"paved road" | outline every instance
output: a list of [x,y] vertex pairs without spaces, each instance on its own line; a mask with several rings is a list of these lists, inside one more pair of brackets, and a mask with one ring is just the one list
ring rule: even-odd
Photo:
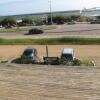
[[43,37],[54,37],[69,36],[79,36],[84,37],[82,36],[87,37],[87,36],[92,37],[100,37],[100,24],[77,24],[73,25],[58,25],[60,26],[56,29],[50,30],[45,30],[45,33],[44,34],[36,35],[24,35],[28,32],[23,32],[9,33],[0,33],[0,37],[3,38],[1,37],[6,38],[36,38],[40,37],[38,38]]
[[57,34],[61,34],[72,35],[100,35],[100,24],[77,24],[75,25],[65,25],[61,26],[57,29],[46,31],[46,33],[53,34],[51,33],[55,34],[53,33]]

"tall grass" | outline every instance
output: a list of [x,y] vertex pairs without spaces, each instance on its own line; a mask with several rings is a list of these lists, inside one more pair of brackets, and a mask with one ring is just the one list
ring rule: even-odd
[[100,43],[100,38],[81,38],[69,37],[65,37],[63,38],[50,38],[36,39],[0,39],[0,45],[64,45],[69,44],[78,45],[76,44],[81,45],[99,45]]

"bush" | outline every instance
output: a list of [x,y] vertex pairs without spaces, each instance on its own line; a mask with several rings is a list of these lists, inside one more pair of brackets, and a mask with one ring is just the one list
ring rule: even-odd
[[93,62],[91,61],[93,60],[87,59],[80,60],[75,58],[72,62],[72,60],[65,59],[61,59],[59,63],[60,64],[70,66],[94,66]]
[[24,64],[29,64],[36,63],[34,61],[24,55],[22,55],[22,56],[11,61],[11,63]]
[[60,62],[62,65],[71,65],[69,66],[73,65],[73,59],[71,58],[61,57]]
[[2,64],[7,63],[8,63],[8,60],[4,60],[0,61],[0,63],[4,63]]
[[81,61],[81,65],[84,66],[94,66],[93,62],[89,59],[84,59],[82,60]]
[[74,59],[73,64],[73,66],[80,66],[81,64],[81,60],[77,59]]
[[73,61],[73,65],[76,66],[94,66],[93,62],[92,61],[92,60],[88,59],[84,59],[80,60],[78,59],[76,59]]

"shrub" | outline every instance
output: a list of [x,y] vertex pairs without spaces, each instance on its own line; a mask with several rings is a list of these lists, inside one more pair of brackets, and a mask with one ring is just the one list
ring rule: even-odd
[[87,59],[78,60],[80,59],[74,59],[73,64],[75,66],[94,66],[94,65],[92,61],[93,60]]
[[91,61],[93,60],[88,59],[84,59],[80,60],[76,58],[73,60],[68,59],[64,58],[66,59],[61,59],[59,60],[59,64],[63,65],[72,66],[94,66],[93,62]]
[[30,64],[34,63],[33,60],[32,60],[24,55],[22,55],[22,56],[11,61],[11,63],[24,64]]
[[8,63],[8,60],[3,60],[1,61],[0,62],[1,63]]
[[82,59],[81,61],[81,65],[86,66],[94,66],[94,65],[92,61],[93,60],[87,59]]
[[80,66],[81,64],[81,60],[77,59],[74,59],[73,64],[73,66]]

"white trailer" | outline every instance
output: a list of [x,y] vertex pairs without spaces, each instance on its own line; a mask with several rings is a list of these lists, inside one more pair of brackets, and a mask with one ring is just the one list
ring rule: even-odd
[[65,59],[69,61],[69,60],[72,61],[75,59],[75,55],[74,50],[73,48],[64,48],[62,51],[61,55],[61,59]]

